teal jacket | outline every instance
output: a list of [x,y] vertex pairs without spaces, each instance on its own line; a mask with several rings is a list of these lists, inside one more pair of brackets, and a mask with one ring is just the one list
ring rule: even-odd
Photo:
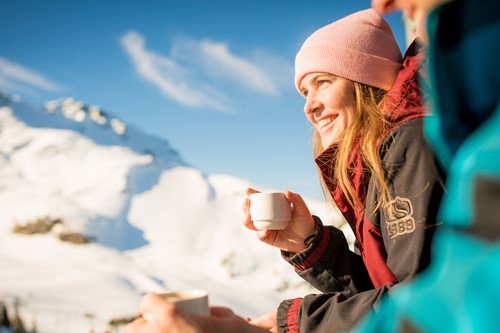
[[[485,204],[484,200],[491,201],[491,194],[485,195],[489,190],[482,187],[496,186],[500,178],[500,69],[498,61],[500,54],[500,0],[456,0],[431,12],[428,22],[428,29],[430,38],[428,51],[429,95],[432,115],[425,120],[426,135],[448,172],[447,193],[441,206],[441,218],[449,224],[458,227],[470,227],[475,224],[474,228],[478,230],[477,209]],[[498,205],[493,205],[489,214],[496,211],[498,231],[500,231],[500,218]]]

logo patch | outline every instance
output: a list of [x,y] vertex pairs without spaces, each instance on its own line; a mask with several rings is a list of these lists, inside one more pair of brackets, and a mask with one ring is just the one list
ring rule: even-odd
[[396,196],[395,199],[389,202],[384,206],[385,212],[387,219],[387,229],[389,236],[391,239],[401,235],[410,233],[414,232],[416,225],[415,221],[412,215],[413,213],[413,209],[411,201],[409,199]]

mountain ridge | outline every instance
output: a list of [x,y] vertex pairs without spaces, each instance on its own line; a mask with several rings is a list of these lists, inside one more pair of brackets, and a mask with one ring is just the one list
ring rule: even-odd
[[[270,190],[229,175],[208,175],[184,162],[180,154],[165,140],[148,135],[123,122],[111,126],[112,115],[71,100],[62,99],[39,108],[19,100],[10,100],[0,108],[0,265],[0,298],[12,302],[20,300],[22,314],[29,320],[36,317],[38,333],[68,331],[64,326],[70,325],[72,332],[104,331],[110,319],[135,314],[141,295],[145,292],[193,288],[209,290],[211,304],[229,306],[241,315],[253,317],[275,308],[282,299],[299,296],[311,291],[282,259],[278,251],[258,241],[253,232],[245,229],[241,222],[241,207],[246,187]],[[24,235],[12,233],[13,226],[46,217],[63,221],[44,234]],[[305,198],[312,213],[322,217],[326,224],[343,225],[338,213],[317,200]],[[78,245],[62,241],[56,236],[62,232],[81,233],[93,241]],[[70,110],[64,110],[63,101]]]

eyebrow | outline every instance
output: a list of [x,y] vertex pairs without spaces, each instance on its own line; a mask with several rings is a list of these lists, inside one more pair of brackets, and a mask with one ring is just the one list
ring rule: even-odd
[[[306,80],[309,82],[312,82],[316,80],[320,77],[325,75],[329,77],[335,78],[339,78],[337,77],[339,76],[328,73],[318,73],[312,77]],[[304,82],[304,79],[301,81]]]
[[[326,75],[326,76],[330,76],[334,78],[337,78],[338,76],[328,73],[316,73],[314,76],[307,79],[307,82],[312,82],[316,81],[319,77]],[[304,78],[301,82],[301,86],[299,88],[303,89],[302,82],[304,82]]]
[[322,73],[318,73],[316,74],[312,77],[308,78],[307,79],[308,82],[312,82],[316,80],[318,80],[316,79],[322,75],[325,75]]

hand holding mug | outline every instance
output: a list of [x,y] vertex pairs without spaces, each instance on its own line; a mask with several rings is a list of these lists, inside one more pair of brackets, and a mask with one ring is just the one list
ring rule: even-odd
[[192,318],[175,302],[170,302],[161,294],[152,294],[144,295],[139,307],[140,316],[125,328],[124,333],[137,333],[141,332],[156,333],[202,333],[204,332],[197,322]]
[[210,316],[196,314],[190,313],[189,307],[181,308],[180,303],[170,300],[163,294],[147,294],[142,299],[139,310],[142,315],[137,319],[126,327],[124,333],[226,333],[232,333],[236,332],[245,333],[265,333],[269,331],[253,325],[241,317],[236,315],[229,308],[221,307],[210,307]]
[[259,230],[253,221],[251,205],[251,198],[253,193],[260,193],[252,188],[248,188],[246,193],[248,197],[243,201],[244,224],[248,229],[256,231],[258,239],[264,242],[280,249],[284,251],[296,253],[305,250],[304,239],[315,232],[315,224],[311,214],[307,206],[301,196],[295,193],[288,191],[283,193],[284,197],[292,204],[291,215],[291,219],[283,229],[279,230],[273,230],[267,229]]
[[255,192],[250,194],[249,193],[250,205],[250,214],[253,224],[257,230],[261,230],[265,229],[270,230],[281,230],[285,229],[291,219],[291,214],[292,208],[290,203],[283,192]]

